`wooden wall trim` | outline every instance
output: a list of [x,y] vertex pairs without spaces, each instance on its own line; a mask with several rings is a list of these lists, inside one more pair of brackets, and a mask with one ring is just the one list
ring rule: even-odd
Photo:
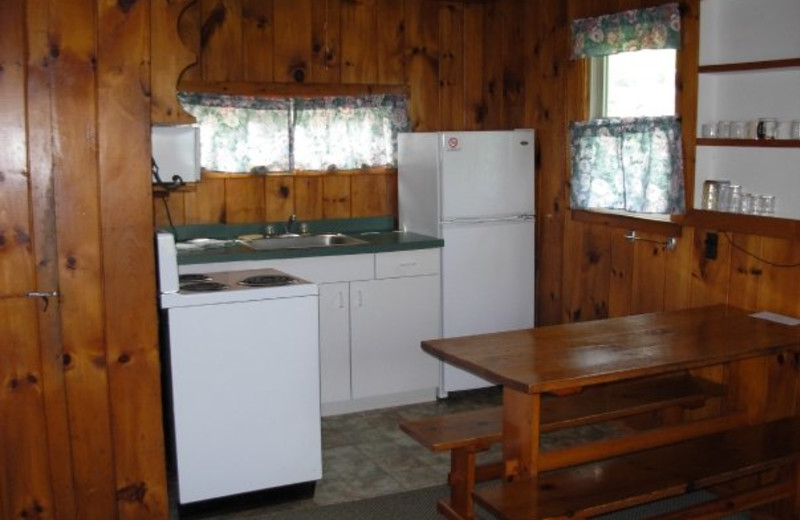
[[669,237],[680,237],[682,233],[682,227],[680,223],[654,218],[648,218],[642,215],[629,215],[598,211],[571,210],[570,214],[573,220],[616,228],[653,233]]
[[210,93],[247,96],[302,97],[343,96],[355,96],[371,94],[407,94],[407,89],[406,85],[378,84],[369,84],[357,83],[353,84],[329,83],[287,83],[265,82],[218,82],[196,81],[181,81],[178,86],[179,91],[198,93]]

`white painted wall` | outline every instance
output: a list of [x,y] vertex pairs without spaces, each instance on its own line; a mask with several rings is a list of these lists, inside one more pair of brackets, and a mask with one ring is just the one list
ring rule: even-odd
[[[800,58],[800,0],[704,0],[701,4],[701,33],[700,64],[704,65]],[[698,95],[698,137],[703,124],[722,120],[751,122],[764,117],[778,118],[782,123],[781,137],[787,138],[790,121],[800,120],[800,68],[745,72],[700,74]],[[701,207],[703,181],[709,179],[725,179],[742,185],[745,192],[777,195],[776,216],[800,220],[800,148],[702,147],[697,149],[694,207]]]

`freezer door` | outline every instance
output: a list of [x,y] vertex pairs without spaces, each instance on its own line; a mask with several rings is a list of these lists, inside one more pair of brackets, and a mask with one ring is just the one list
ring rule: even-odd
[[[534,322],[534,279],[535,267],[534,242],[535,226],[533,220],[511,220],[498,222],[449,224],[443,226],[444,241],[442,278],[443,290],[443,337],[452,337],[532,327]],[[445,364],[440,389],[440,397],[451,391],[480,387],[487,384],[476,377]]]
[[534,132],[530,130],[515,130],[511,131],[445,132],[440,134],[442,218],[445,222],[451,219],[527,214],[534,214]]

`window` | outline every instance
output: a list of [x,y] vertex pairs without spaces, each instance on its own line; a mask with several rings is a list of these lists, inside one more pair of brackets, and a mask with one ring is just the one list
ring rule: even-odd
[[324,171],[396,166],[397,133],[408,128],[405,96],[375,95],[354,97],[286,98],[261,98],[242,96],[179,93],[179,99],[187,111],[196,117],[200,130],[201,156],[202,168],[207,171],[268,173],[304,170]]
[[573,58],[591,59],[590,121],[573,122],[570,129],[572,158],[571,207],[578,209],[608,209],[639,213],[673,214],[684,212],[684,187],[680,124],[675,114],[675,93],[676,49],[680,42],[680,16],[678,4],[667,4],[657,7],[573,21]]
[[653,49],[634,52],[626,52],[607,56],[592,58],[590,68],[590,118],[652,116],[675,115],[675,97],[676,51],[672,49]]

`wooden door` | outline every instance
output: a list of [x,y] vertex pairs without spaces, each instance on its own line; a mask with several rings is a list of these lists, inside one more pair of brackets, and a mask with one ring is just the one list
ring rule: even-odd
[[[162,428],[149,159],[149,3],[33,0],[0,0],[0,179],[0,520],[27,518],[67,520],[167,519],[165,459]],[[30,293],[58,293],[45,300]]]

